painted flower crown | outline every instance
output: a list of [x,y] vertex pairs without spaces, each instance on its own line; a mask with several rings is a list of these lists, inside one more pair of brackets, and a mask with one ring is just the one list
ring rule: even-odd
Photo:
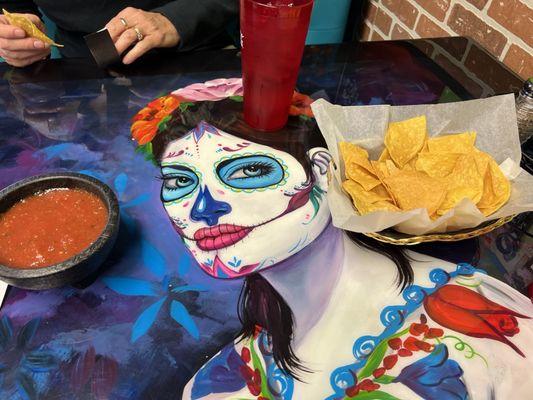
[[[171,113],[179,107],[183,111],[196,102],[203,101],[219,101],[227,98],[239,102],[243,102],[243,87],[241,78],[215,79],[202,83],[196,83],[174,91],[152,101],[132,118],[131,132],[132,138],[137,142],[138,146],[136,151],[144,154],[146,159],[155,162],[151,142],[157,134],[165,130],[172,117]],[[292,116],[298,116],[305,119],[314,117],[310,106],[313,101],[310,97],[295,91],[293,95],[292,102],[289,113]]]

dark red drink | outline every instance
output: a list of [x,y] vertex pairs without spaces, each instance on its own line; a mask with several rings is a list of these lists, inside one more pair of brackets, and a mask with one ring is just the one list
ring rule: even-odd
[[255,129],[266,131],[274,131],[280,129],[286,124],[292,96],[295,86],[307,34],[313,4],[313,0],[241,0],[241,26],[242,62],[244,93],[244,117],[246,122]]

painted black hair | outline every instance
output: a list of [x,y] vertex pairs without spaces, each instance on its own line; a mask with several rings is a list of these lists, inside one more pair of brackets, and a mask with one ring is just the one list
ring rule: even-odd
[[[227,99],[216,102],[197,102],[183,110],[179,108],[174,111],[165,131],[158,133],[152,142],[155,159],[161,159],[168,144],[173,141],[182,137],[197,126],[199,122],[204,121],[226,132],[246,140],[265,145],[291,154],[302,164],[308,177],[312,179],[311,161],[306,152],[315,147],[327,147],[314,120],[300,117],[290,117],[286,127],[276,133],[263,133],[255,131],[245,124],[242,115],[242,104],[234,100]],[[278,366],[293,377],[299,379],[299,372],[310,372],[297,357],[292,347],[294,324],[294,317],[291,309],[283,298],[259,272],[246,276],[239,300],[238,310],[243,329],[237,334],[240,339],[251,337],[259,326],[269,334],[272,342],[273,356]],[[358,233],[346,232],[351,240],[358,246],[378,253],[388,258],[396,265],[398,289],[402,290],[413,281],[413,272],[409,258],[402,247],[383,243]]]
[[238,336],[241,340],[253,336],[257,326],[263,328],[269,335],[272,342],[272,353],[278,367],[295,378],[300,380],[299,372],[312,372],[306,368],[293,351],[292,344],[294,325],[294,317],[291,309],[282,297],[260,273],[254,273],[246,277],[239,297],[238,312],[239,318],[242,324],[242,328]]

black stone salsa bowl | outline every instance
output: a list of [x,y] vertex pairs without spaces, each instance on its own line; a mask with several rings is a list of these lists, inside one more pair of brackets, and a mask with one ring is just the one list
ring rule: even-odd
[[116,196],[109,186],[90,176],[77,173],[49,173],[28,178],[17,182],[0,191],[0,214],[6,212],[9,208],[22,199],[41,191],[57,188],[83,189],[98,196],[106,205],[108,212],[108,220],[101,234],[90,246],[80,253],[60,263],[40,268],[30,269],[13,268],[0,264],[0,280],[14,286],[26,289],[38,290],[54,288],[76,283],[95,273],[105,260],[112,249],[117,237],[119,225],[119,206]]

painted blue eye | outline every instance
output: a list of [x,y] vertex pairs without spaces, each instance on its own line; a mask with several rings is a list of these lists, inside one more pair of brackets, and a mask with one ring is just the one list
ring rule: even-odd
[[217,166],[217,173],[221,180],[228,186],[239,189],[256,189],[271,186],[280,183],[284,176],[284,171],[282,165],[274,158],[263,155],[257,155],[253,156],[245,156],[224,161]]
[[162,172],[162,177],[163,183],[161,195],[162,201],[167,202],[176,200],[186,196],[194,191],[198,185],[199,180],[197,175],[193,171],[186,167],[176,165],[176,166],[163,167]]

